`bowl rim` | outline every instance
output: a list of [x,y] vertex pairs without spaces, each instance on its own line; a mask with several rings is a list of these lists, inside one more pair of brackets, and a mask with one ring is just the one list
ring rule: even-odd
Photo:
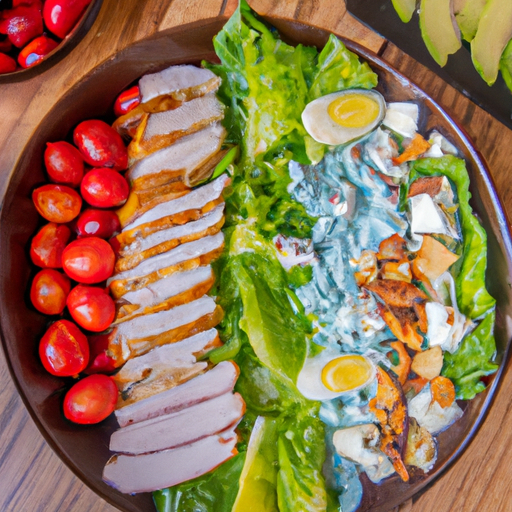
[[[357,43],[333,32],[348,48],[370,64],[391,73],[394,77],[406,82],[421,99],[432,105],[433,109],[449,123],[463,142],[484,182],[486,190],[490,196],[499,226],[499,230],[496,234],[501,238],[507,258],[512,261],[512,235],[509,221],[496,190],[494,182],[484,158],[475,147],[464,128],[455,120],[431,97],[420,88],[413,80],[408,78],[377,54]],[[415,486],[413,492],[401,494],[399,504],[413,496],[423,492],[462,455],[469,445],[474,440],[486,417],[501,385],[510,358],[512,338],[508,338],[500,365],[483,394],[484,399],[479,408],[477,416],[470,429],[455,450],[443,464],[421,481],[421,485]],[[56,438],[43,425],[38,415],[31,405],[16,375],[12,364],[2,323],[0,323],[0,340],[6,363],[16,388],[28,412],[45,440],[64,463],[79,479],[99,496],[112,505],[117,507],[121,506],[111,496],[99,488],[84,475],[81,470],[61,448]],[[295,26],[324,35],[331,32],[311,24],[277,16],[261,16],[272,25],[280,20],[290,26]],[[45,123],[60,101],[80,87],[81,83],[109,60],[107,59],[76,83],[50,108],[30,137]],[[20,152],[6,181],[2,195],[6,194],[14,176],[23,162],[22,157],[26,150],[26,144]],[[193,23],[177,26],[160,33],[157,37],[168,37],[181,31],[198,25],[198,21]],[[154,35],[130,44],[121,51],[121,55],[134,47],[155,37]],[[229,19],[222,15],[201,21],[221,20],[225,22]],[[93,4],[100,5],[103,0],[96,0]],[[0,223],[4,217],[0,212]],[[369,510],[381,510],[377,507]]]

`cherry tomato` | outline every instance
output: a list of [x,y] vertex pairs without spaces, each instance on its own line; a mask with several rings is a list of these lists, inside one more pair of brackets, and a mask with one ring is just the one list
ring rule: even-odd
[[98,287],[94,287],[78,285],[69,293],[66,304],[72,317],[82,328],[95,332],[101,332],[108,328],[114,319],[115,313],[115,305],[113,300],[105,289]]
[[138,106],[141,102],[140,91],[139,87],[136,85],[122,92],[118,97],[115,102],[114,107],[114,112],[117,117],[121,116],[126,114]]
[[13,45],[19,48],[23,47],[30,41],[43,33],[43,21],[41,13],[37,6],[33,5],[20,5],[12,9],[3,11],[1,16],[0,27],[0,33],[6,34]]
[[69,390],[64,399],[63,409],[65,417],[69,420],[79,424],[93,424],[98,423],[105,419],[115,410],[118,396],[117,386],[111,378],[105,375],[98,374],[86,377],[78,382]]
[[116,213],[110,210],[85,209],[79,216],[76,223],[76,232],[79,236],[84,237],[94,236],[105,239],[112,238],[113,234],[121,230],[120,222]]
[[76,376],[86,368],[89,360],[89,347],[87,338],[74,323],[66,320],[59,320],[50,326],[41,340],[39,347],[39,354],[44,367],[47,371],[53,375],[64,377],[67,376]]
[[70,243],[64,250],[62,257],[62,262],[64,270],[69,277],[81,283],[90,284],[98,283],[105,280],[112,275],[115,261],[115,256],[112,248],[106,241],[97,237],[87,237],[78,239]]
[[128,162],[127,151],[120,135],[106,123],[100,120],[87,120],[79,124],[74,131],[74,141],[84,157],[84,160],[89,164],[96,167],[108,167],[117,170],[121,170],[126,169]]
[[42,9],[42,1],[40,0],[13,0],[12,3],[12,7],[16,7],[20,5],[27,5],[36,6],[40,12]]
[[58,46],[57,42],[43,35],[33,40],[23,48],[18,56],[18,62],[22,68],[28,68],[38,64],[41,60]]
[[32,260],[35,265],[44,268],[62,268],[62,254],[70,237],[71,233],[70,229],[66,226],[53,223],[49,223],[42,228],[36,235],[31,242],[30,255]]
[[117,365],[115,360],[109,353],[108,346],[109,348],[109,340],[110,336],[107,334],[99,334],[99,335],[88,336],[90,351],[90,362],[88,367],[86,368],[85,373],[89,374],[100,373],[111,373],[116,369]]
[[84,163],[81,153],[72,145],[64,141],[52,143],[48,143],[44,155],[45,166],[51,181],[67,185],[74,188],[78,187],[83,177],[84,171]]
[[71,188],[63,185],[57,185],[49,184],[37,188],[33,191],[32,198],[38,213],[47,220],[51,222],[61,223],[65,223],[69,222],[79,215],[82,204],[82,200],[79,194]]
[[[3,40],[0,40],[0,52],[6,53],[10,52],[12,48],[12,44],[10,40],[7,38]],[[14,59],[13,60],[15,63]]]
[[62,313],[66,305],[66,300],[71,287],[69,277],[62,273],[52,269],[44,269],[37,273],[31,285],[30,298],[35,308],[42,313],[49,315],[56,315]]
[[120,206],[125,203],[129,193],[129,186],[125,178],[120,174],[112,169],[104,168],[92,170],[85,175],[81,183],[80,190],[82,196],[86,202],[93,206],[103,208],[107,208]]
[[46,0],[43,10],[43,18],[48,30],[57,36],[62,39],[70,32],[80,18],[86,7],[90,4],[91,0]]
[[3,54],[5,53],[0,53],[0,74],[8,73],[12,72],[16,70],[16,62],[10,56]]

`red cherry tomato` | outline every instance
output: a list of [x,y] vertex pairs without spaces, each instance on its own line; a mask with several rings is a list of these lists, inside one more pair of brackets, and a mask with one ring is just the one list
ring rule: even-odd
[[81,327],[90,331],[99,332],[103,331],[108,328],[114,319],[115,313],[115,305],[113,300],[103,288],[78,285],[69,293],[67,300],[67,306],[72,317]]
[[40,12],[42,9],[42,1],[40,0],[13,0],[12,3],[13,7],[16,7],[22,5],[27,5],[36,6]]
[[58,46],[57,42],[45,36],[40,36],[32,41],[23,48],[18,56],[18,63],[23,68],[29,68],[39,63],[46,56]]
[[112,373],[117,367],[116,361],[110,354],[108,349],[109,347],[109,334],[99,334],[99,335],[88,336],[90,351],[90,362],[88,367],[86,368],[85,373],[89,374],[100,373]]
[[117,386],[111,378],[105,375],[98,374],[86,377],[78,382],[69,390],[64,399],[63,409],[65,417],[69,420],[79,424],[92,424],[99,423],[110,415],[115,409],[118,396]]
[[103,208],[117,207],[125,203],[129,193],[129,186],[125,178],[120,174],[112,169],[104,168],[92,170],[85,175],[81,183],[80,191],[85,201],[93,206]]
[[104,240],[97,237],[87,237],[78,239],[70,243],[64,250],[62,257],[63,268],[67,275],[80,283],[91,284],[98,283],[105,280],[112,275],[115,261],[115,255],[110,245]]
[[81,123],[74,129],[74,141],[84,157],[84,160],[89,164],[96,167],[108,167],[117,170],[121,170],[126,169],[128,162],[127,150],[119,134],[105,122],[98,120],[88,120]]
[[36,235],[31,242],[30,255],[32,260],[35,265],[44,268],[62,268],[62,254],[71,235],[70,229],[66,226],[53,223],[49,223],[42,228]]
[[108,239],[121,230],[120,222],[116,213],[110,210],[87,209],[81,213],[76,222],[76,233],[82,237],[96,236],[104,239]]
[[79,186],[84,174],[84,162],[81,153],[72,145],[64,141],[60,141],[53,143],[48,143],[44,155],[45,166],[51,181],[67,185],[75,188]]
[[48,30],[57,36],[62,39],[70,32],[80,18],[86,7],[90,4],[91,0],[46,0],[43,10],[43,18]]
[[49,315],[56,315],[62,313],[66,305],[66,300],[70,290],[71,286],[69,278],[64,274],[52,269],[44,269],[37,273],[31,285],[30,298],[35,308],[42,313]]
[[3,54],[5,53],[0,53],[0,74],[8,73],[12,72],[16,70],[16,62],[10,56]]
[[43,33],[43,21],[41,13],[37,6],[33,5],[21,5],[9,10],[4,10],[1,16],[0,27],[0,33],[6,34],[13,45],[19,48],[23,47],[30,41]]
[[33,191],[32,198],[38,213],[47,220],[51,222],[61,223],[65,223],[69,222],[79,215],[82,204],[82,199],[76,191],[69,187],[62,185],[55,185],[52,184],[39,187]]
[[41,340],[39,347],[39,354],[44,367],[50,373],[57,376],[76,376],[86,368],[89,360],[89,345],[86,337],[75,324],[66,320],[59,320],[50,326]]
[[9,39],[5,39],[0,41],[0,52],[6,53],[10,52],[12,48],[12,44],[10,40]]
[[126,114],[138,106],[141,102],[140,91],[139,87],[136,85],[126,90],[119,95],[115,102],[114,107],[114,112],[117,117],[121,116]]

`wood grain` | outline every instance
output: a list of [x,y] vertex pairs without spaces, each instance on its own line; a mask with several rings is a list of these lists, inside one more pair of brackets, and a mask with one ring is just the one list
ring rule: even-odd
[[[93,69],[133,42],[178,25],[221,15],[227,17],[236,8],[236,0],[105,0],[100,13],[90,32],[69,55],[44,74],[24,82],[0,85],[0,194],[4,190],[10,173],[26,142],[26,138],[44,118],[50,107],[71,87]],[[11,380],[4,357],[0,352],[0,511],[5,512],[33,511],[58,512],[112,511],[116,510],[98,497],[71,473],[46,444],[29,416]],[[311,23],[357,41],[374,51],[415,81],[465,127],[489,165],[500,196],[510,216],[512,212],[512,185],[509,177],[512,172],[512,132],[436,76],[348,15],[342,0],[251,0],[250,5],[260,13]],[[479,511],[502,512],[512,511],[512,489],[508,483],[512,471],[512,397],[508,391],[512,383],[512,371],[506,374],[493,407],[480,432],[465,454],[433,486],[393,512],[475,512]]]

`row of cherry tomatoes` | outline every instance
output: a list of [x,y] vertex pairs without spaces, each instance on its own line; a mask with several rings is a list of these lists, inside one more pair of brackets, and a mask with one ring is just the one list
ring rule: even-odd
[[16,58],[19,65],[23,68],[27,68],[36,64],[57,47],[59,43],[45,34],[45,29],[62,40],[69,34],[92,0],[43,0],[16,0],[12,0],[10,7],[0,12],[0,33],[8,36],[0,42],[0,73],[7,73],[15,71],[17,67]]
[[[31,242],[30,255],[34,264],[42,268],[33,279],[30,292],[31,301],[37,310],[48,315],[62,315],[66,307],[72,320],[60,319],[50,325],[39,344],[39,354],[43,365],[48,372],[59,377],[75,377],[87,370],[90,363],[90,350],[88,338],[80,328],[93,332],[101,332],[110,326],[115,316],[115,304],[102,283],[114,273],[115,254],[107,240],[120,229],[119,219],[112,209],[125,203],[129,193],[129,185],[119,171],[127,168],[127,152],[121,137],[107,124],[99,120],[89,120],[78,124],[73,133],[73,144],[63,141],[48,143],[44,155],[45,166],[51,183],[36,188],[31,196],[39,214],[49,222],[40,229]],[[117,387],[111,378],[105,375],[89,375],[72,386],[64,400],[64,415],[76,423],[96,423],[103,420],[114,410],[117,399]]]

